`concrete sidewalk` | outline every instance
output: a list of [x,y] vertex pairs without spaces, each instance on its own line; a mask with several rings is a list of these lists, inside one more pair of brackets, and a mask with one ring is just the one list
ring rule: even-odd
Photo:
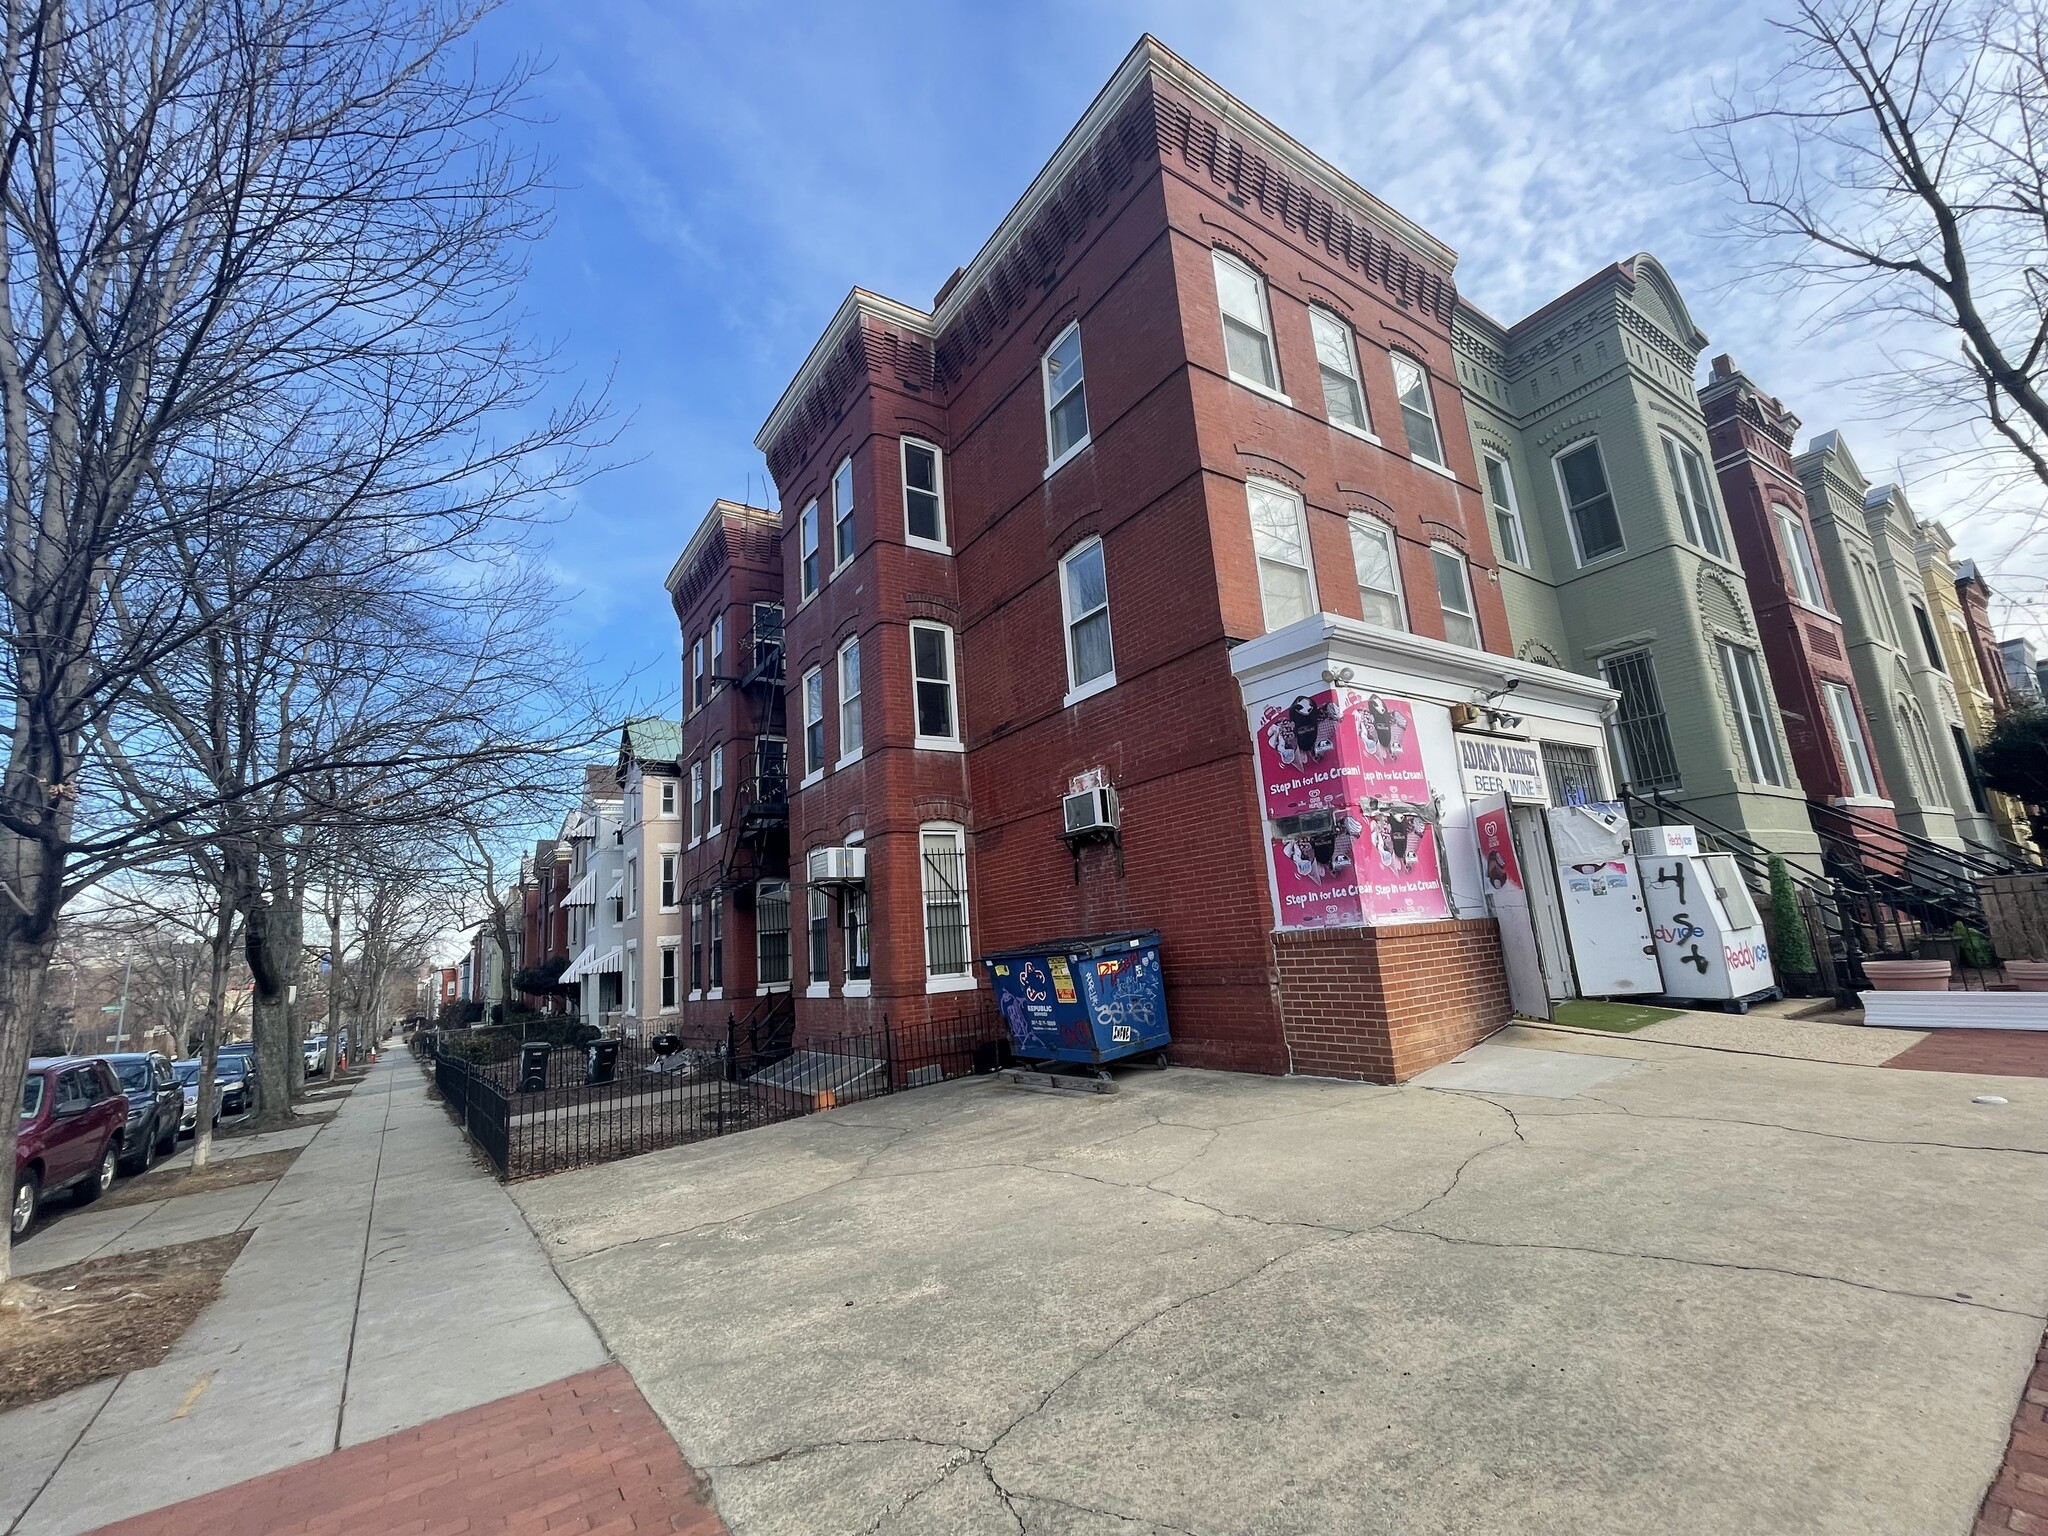
[[[254,1235],[226,1276],[221,1294],[159,1366],[0,1416],[0,1525],[8,1536],[71,1536],[596,1368],[607,1354],[500,1186],[476,1164],[411,1061],[389,1056],[311,1140],[284,1178],[247,1194]],[[201,1194],[152,1207],[148,1226],[199,1236],[178,1206],[214,1198]]]

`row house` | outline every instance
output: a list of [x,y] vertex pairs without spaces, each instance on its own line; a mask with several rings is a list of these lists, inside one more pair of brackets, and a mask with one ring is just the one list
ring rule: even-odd
[[[752,1027],[784,1004],[791,985],[791,913],[788,855],[788,747],[784,728],[783,577],[780,516],[772,511],[723,500],[715,502],[669,573],[666,584],[684,639],[683,712],[678,756],[682,799],[674,899],[682,923],[680,943],[664,951],[651,977],[648,1003],[667,1028],[684,1028],[699,1036],[736,1024]],[[857,713],[860,683],[856,664],[849,676]]]
[[[1820,848],[1807,818],[1801,765],[1773,684],[1767,643],[1715,469],[1718,453],[1692,379],[1706,341],[1664,267],[1641,253],[1596,274],[1514,325],[1503,325],[1461,300],[1453,329],[1468,430],[1485,484],[1492,542],[1517,653],[1529,661],[1599,676],[1618,696],[1611,723],[1621,776],[1638,794],[1666,799],[1692,815],[1817,868]],[[1754,462],[1735,464],[1746,501],[1768,481],[1784,497],[1782,465],[1759,446]]]
[[568,850],[569,888],[563,903],[567,927],[567,948],[572,957],[560,983],[577,988],[574,1010],[585,1025],[608,1029],[622,1013],[625,945],[625,856],[622,805],[613,764],[586,766],[580,803],[565,819],[556,840]]
[[[519,885],[520,917],[519,961],[514,975],[528,977],[555,962],[565,968],[570,959],[567,898],[572,881],[570,848],[558,838],[537,839],[531,854],[523,858]],[[566,1011],[565,1000],[559,991],[520,991],[521,1000],[527,1007],[550,1013]]]
[[2042,667],[2031,641],[2023,638],[2001,640],[1998,647],[2004,667],[2008,691],[2017,705],[2038,707],[2044,703]]
[[788,833],[798,930],[794,1007],[802,1035],[943,1021],[986,1008],[976,956],[1060,935],[1158,929],[1178,1060],[1215,1067],[1400,1078],[1455,1053],[1508,1017],[1501,945],[1482,877],[1456,730],[1478,720],[1541,750],[1559,797],[1602,799],[1614,791],[1600,719],[1614,692],[1598,681],[1517,657],[1453,347],[1454,253],[1148,37],[1142,40],[988,242],[925,309],[855,289],[827,327],[757,436],[778,489],[791,734]]
[[620,875],[600,899],[615,902],[621,934],[619,1002],[609,1021],[629,1039],[638,1039],[654,1033],[669,980],[680,973],[682,932],[681,862],[684,851],[684,810],[680,721],[647,717],[629,721],[622,728],[616,771],[620,800],[618,839],[622,854]]

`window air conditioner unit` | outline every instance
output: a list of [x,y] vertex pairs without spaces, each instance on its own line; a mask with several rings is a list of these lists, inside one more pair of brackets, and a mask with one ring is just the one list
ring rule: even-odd
[[866,877],[865,848],[858,846],[831,846],[812,849],[807,856],[807,882],[812,885],[850,884],[864,882]]
[[1116,792],[1112,787],[1102,786],[1063,796],[1064,835],[1071,838],[1093,834],[1114,832],[1118,829],[1120,808]]
[[1274,829],[1279,835],[1293,837],[1330,835],[1337,829],[1336,811],[1329,809],[1318,809],[1271,818]]

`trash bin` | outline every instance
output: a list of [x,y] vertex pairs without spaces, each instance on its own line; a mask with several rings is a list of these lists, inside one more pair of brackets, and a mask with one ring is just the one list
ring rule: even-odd
[[621,1042],[615,1039],[600,1039],[591,1042],[587,1047],[587,1062],[586,1085],[594,1085],[608,1083],[614,1080]]
[[1159,953],[1160,935],[1154,930],[1068,939],[988,954],[982,958],[1015,1055],[1022,1060],[1098,1064],[1164,1049],[1170,1042]]
[[547,1064],[553,1047],[548,1041],[525,1041],[520,1048],[518,1093],[543,1092],[547,1087]]

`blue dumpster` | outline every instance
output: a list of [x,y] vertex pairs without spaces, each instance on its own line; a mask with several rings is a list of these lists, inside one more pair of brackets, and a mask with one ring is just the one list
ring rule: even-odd
[[1016,1055],[1020,1060],[1099,1064],[1163,1049],[1170,1043],[1157,931],[1142,931],[1076,938],[993,953],[981,958]]

